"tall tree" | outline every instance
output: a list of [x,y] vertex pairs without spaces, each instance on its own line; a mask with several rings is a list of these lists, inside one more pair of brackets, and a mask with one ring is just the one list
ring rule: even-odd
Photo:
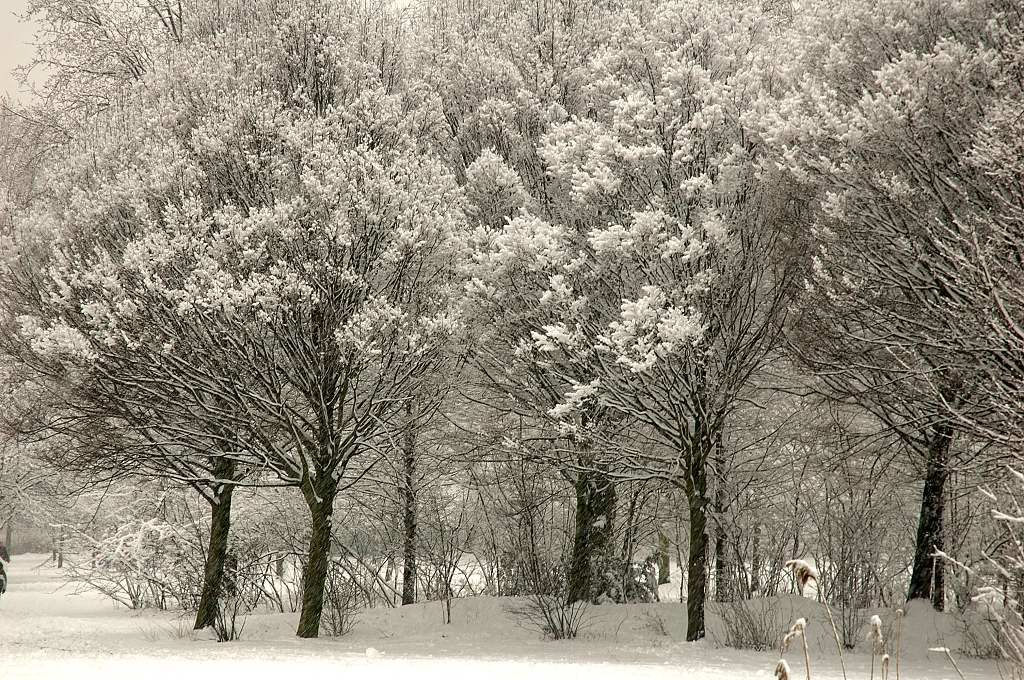
[[561,204],[559,212],[536,214],[529,208],[490,238],[487,259],[478,256],[482,270],[513,274],[514,285],[496,286],[480,272],[475,293],[499,299],[502,290],[519,286],[527,292],[542,281],[520,354],[534,353],[538,367],[569,387],[551,413],[569,423],[600,404],[648,428],[668,456],[644,450],[627,463],[636,471],[669,479],[685,490],[689,505],[688,640],[704,637],[709,501],[709,463],[729,414],[753,386],[751,379],[776,350],[796,271],[792,256],[798,248],[784,182],[774,182],[760,166],[761,144],[748,126],[748,110],[768,83],[758,49],[760,15],[731,8],[681,2],[664,5],[649,14],[625,12],[611,24],[616,27],[594,53],[586,71],[581,114],[551,126],[539,149],[552,180],[547,201]]
[[132,351],[137,363],[160,380],[142,382],[123,366],[103,375],[112,387],[131,390],[165,415],[147,429],[154,437],[262,470],[301,490],[310,512],[311,530],[298,635],[317,636],[329,555],[334,501],[355,458],[376,455],[382,436],[426,377],[440,367],[459,322],[450,303],[458,287],[454,273],[461,235],[460,198],[449,175],[420,148],[398,98],[384,93],[373,71],[343,48],[351,25],[342,8],[300,3],[276,25],[251,28],[206,44],[192,44],[165,67],[146,74],[144,87],[91,143],[89,150],[57,170],[47,201],[23,225],[53,234],[53,254],[41,314],[22,317],[22,332],[38,350],[71,366],[101,371],[112,352]]
[[993,63],[1007,29],[1020,21],[983,2],[906,4],[885,2],[824,7],[797,21],[807,70],[779,113],[772,134],[822,201],[817,227],[818,253],[809,272],[807,294],[796,329],[801,355],[832,397],[861,405],[900,436],[924,479],[909,599],[930,597],[936,609],[944,607],[943,565],[934,552],[944,549],[944,505],[951,472],[975,456],[970,446],[961,447],[968,459],[957,459],[954,441],[962,418],[978,414],[979,371],[976,360],[965,361],[939,339],[948,323],[948,308],[964,304],[964,292],[948,256],[950,241],[962,238],[963,226],[990,193],[981,174],[968,160],[976,127],[981,123],[991,91]]

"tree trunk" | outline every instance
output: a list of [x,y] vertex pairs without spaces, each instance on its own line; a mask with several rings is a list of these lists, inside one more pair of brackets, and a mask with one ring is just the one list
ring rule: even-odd
[[306,563],[303,572],[303,588],[300,618],[296,635],[303,638],[314,638],[318,636],[324,600],[324,592],[330,557],[333,505],[337,490],[337,484],[333,480],[323,481],[314,487],[308,482],[302,487],[311,513],[311,535]]
[[5,538],[4,545],[9,553],[13,550],[13,546],[12,542],[13,538],[13,518],[10,518],[6,524],[5,531]]
[[687,624],[686,641],[695,641],[705,637],[705,623],[704,616],[707,582],[707,551],[708,545],[707,532],[707,503],[704,493],[695,492],[688,494],[689,508],[689,546],[687,580]]
[[707,438],[694,442],[686,455],[687,471],[687,478],[684,485],[689,508],[689,548],[687,574],[687,624],[686,641],[695,641],[705,638],[705,608],[707,592],[708,562],[707,512],[708,508],[708,466],[709,454],[713,454],[715,438],[707,435]]
[[416,533],[416,524],[415,511],[411,505],[407,505],[404,509],[403,563],[403,573],[402,595],[401,602],[403,606],[416,603],[416,587],[417,573],[415,537]]
[[720,527],[716,532],[714,545],[715,561],[715,600],[718,602],[728,602],[732,600],[730,584],[728,559],[727,554],[727,539]]
[[949,476],[947,463],[952,437],[952,428],[948,425],[942,425],[937,428],[934,436],[929,442],[928,456],[924,489],[922,496],[913,567],[907,600],[930,598],[934,607],[940,611],[944,606],[944,567],[941,560],[933,558],[935,551],[944,549],[943,530],[945,503],[945,486]]
[[613,529],[617,497],[614,483],[605,475],[598,472],[581,472],[577,476],[575,487],[576,502],[575,529],[569,572],[567,576],[568,593],[567,598],[569,602],[589,601],[595,594],[595,568],[601,557],[606,556],[609,551]]
[[[193,629],[198,630],[211,626],[215,623],[227,555],[231,520],[231,509],[234,485],[228,484],[220,487],[216,494],[216,502],[211,503],[211,527],[204,569],[204,582]],[[229,462],[223,469],[218,469],[216,473],[220,479],[233,479],[233,464]]]
[[635,549],[637,527],[636,522],[638,496],[635,492],[630,495],[630,501],[627,507],[627,512],[623,527],[622,561],[627,566],[633,561]]
[[416,600],[417,561],[416,544],[417,525],[415,476],[416,472],[416,435],[411,416],[411,403],[405,408],[409,417],[405,429],[403,447],[403,480],[402,487],[403,511],[403,572],[402,605],[414,604]]
[[670,583],[670,569],[669,540],[667,534],[660,528],[658,534],[658,584],[663,585]]

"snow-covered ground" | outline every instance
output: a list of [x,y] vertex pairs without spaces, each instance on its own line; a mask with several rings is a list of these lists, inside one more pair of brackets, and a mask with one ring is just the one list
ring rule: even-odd
[[[595,607],[579,640],[555,642],[541,640],[537,632],[522,626],[507,612],[508,600],[473,598],[454,601],[451,625],[442,625],[440,604],[432,603],[397,609],[378,609],[362,613],[353,632],[342,639],[298,640],[292,636],[296,615],[253,615],[247,621],[242,641],[221,644],[191,636],[189,622],[170,612],[133,612],[116,606],[94,593],[76,593],[41,555],[19,555],[10,566],[10,590],[0,598],[0,676],[3,680],[42,679],[157,679],[334,677],[350,679],[403,677],[487,680],[584,677],[588,680],[633,679],[740,680],[771,677],[777,655],[718,648],[709,642],[683,643],[684,607],[677,603]],[[954,680],[958,677],[943,656],[921,650],[906,657],[900,673],[904,680]],[[817,650],[812,658],[813,680],[838,680],[842,677],[837,659]],[[994,663],[957,659],[967,678],[978,680],[1001,677]],[[847,658],[848,679],[869,678],[870,656],[858,653]],[[814,602],[792,598],[784,604],[813,613]],[[912,644],[923,646],[928,636],[919,630],[907,631]],[[789,657],[797,678],[805,677],[798,654]]]

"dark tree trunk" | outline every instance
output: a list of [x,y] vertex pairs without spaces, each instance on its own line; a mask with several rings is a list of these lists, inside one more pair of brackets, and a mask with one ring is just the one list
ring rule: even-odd
[[707,512],[708,508],[708,467],[709,455],[713,453],[715,439],[708,432],[706,438],[693,443],[686,457],[687,467],[687,478],[684,485],[689,509],[689,549],[687,571],[687,624],[686,641],[695,641],[705,638],[705,607],[707,594],[708,560]]
[[704,493],[695,492],[688,495],[689,507],[689,549],[687,569],[687,624],[686,641],[694,641],[703,639],[705,635],[705,609],[707,582],[707,501]]
[[658,534],[659,543],[658,550],[658,584],[663,585],[670,582],[670,557],[669,550],[670,548],[668,536],[663,530],[659,529]]
[[940,611],[944,608],[944,567],[941,560],[933,558],[935,551],[944,549],[943,529],[945,506],[945,486],[949,476],[948,461],[953,429],[946,424],[937,428],[929,443],[925,482],[922,497],[912,574],[907,599],[931,599],[933,606]]
[[714,545],[715,559],[715,600],[718,602],[728,602],[732,600],[731,586],[727,553],[727,539],[720,527],[716,532]]
[[[218,603],[222,585],[228,548],[231,520],[231,509],[234,485],[228,484],[220,487],[215,496],[216,502],[211,503],[211,527],[204,568],[204,580],[199,604],[193,629],[199,630],[211,626],[215,623]],[[220,479],[233,479],[234,465],[227,461],[223,467],[219,466],[215,472]]]
[[330,480],[316,485],[315,490],[308,482],[303,489],[311,515],[311,534],[306,563],[303,572],[303,588],[300,618],[296,635],[303,638],[314,638],[318,636],[324,599],[324,591],[329,564],[332,528],[333,505],[337,490],[337,484]]
[[414,604],[416,600],[417,560],[416,544],[417,526],[416,503],[416,434],[411,417],[411,406],[407,406],[407,413],[410,417],[405,429],[402,455],[403,465],[402,497],[403,501],[403,570],[402,605]]
[[728,553],[728,536],[723,518],[724,512],[723,493],[721,489],[722,483],[720,476],[716,480],[716,487],[714,507],[715,513],[715,538],[714,545],[715,567],[715,599],[719,602],[728,602],[733,600],[732,583]]
[[576,505],[575,530],[569,572],[567,576],[568,602],[589,601],[594,594],[595,563],[609,552],[616,508],[617,496],[614,483],[605,475],[595,472],[581,472],[577,476],[575,485]]
[[633,560],[633,555],[635,551],[636,535],[636,520],[638,497],[638,493],[635,492],[630,495],[630,501],[627,507],[627,512],[625,520],[623,523],[623,540],[621,558],[625,569],[628,572],[629,567]]

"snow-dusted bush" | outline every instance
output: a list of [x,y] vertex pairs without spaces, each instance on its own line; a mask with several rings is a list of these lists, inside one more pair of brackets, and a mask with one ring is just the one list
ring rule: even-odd
[[324,610],[322,624],[327,634],[333,637],[341,637],[351,632],[356,620],[356,614],[361,605],[361,595],[360,588],[350,572],[342,568],[335,562],[328,574],[326,584]]
[[715,630],[712,634],[717,645],[736,648],[763,651],[772,650],[780,648],[784,621],[788,618],[787,614],[779,611],[776,600],[751,599],[727,603],[720,603],[714,606],[722,621],[721,631]]
[[226,642],[239,640],[243,632],[248,612],[244,599],[236,595],[223,594],[218,599],[214,621],[213,628],[219,642]]
[[575,639],[586,622],[589,603],[582,601],[567,602],[564,596],[538,593],[528,595],[524,602],[508,607],[508,612],[514,616],[521,625],[538,630],[545,638],[553,640]]
[[596,561],[595,578],[591,588],[592,601],[624,603],[629,602],[653,602],[657,600],[657,579],[653,576],[655,567],[652,563],[627,560],[615,555],[605,555]]
[[152,607],[163,609],[178,606],[188,606],[196,590],[192,590],[194,572],[183,568],[185,561],[182,556],[194,548],[180,528],[157,518],[130,519],[109,529],[96,538],[79,533],[79,552],[74,560],[69,562],[68,575],[70,579],[89,586],[119,603],[133,609]]
[[[1021,528],[1024,523],[1024,474],[1008,467],[1007,481],[999,487],[984,489],[983,493],[992,506],[991,513],[994,523],[1001,529],[1002,539],[996,551],[987,555],[987,568],[979,568],[953,561],[957,568],[969,574],[977,584],[973,612],[968,611],[965,627],[971,629],[971,634],[965,637],[965,651],[973,651],[983,655],[996,651],[1012,665],[1016,673],[1024,675],[1024,570],[1024,532]],[[978,628],[988,633],[992,645],[986,645],[979,639]],[[971,618],[979,619],[983,623],[971,626]]]

